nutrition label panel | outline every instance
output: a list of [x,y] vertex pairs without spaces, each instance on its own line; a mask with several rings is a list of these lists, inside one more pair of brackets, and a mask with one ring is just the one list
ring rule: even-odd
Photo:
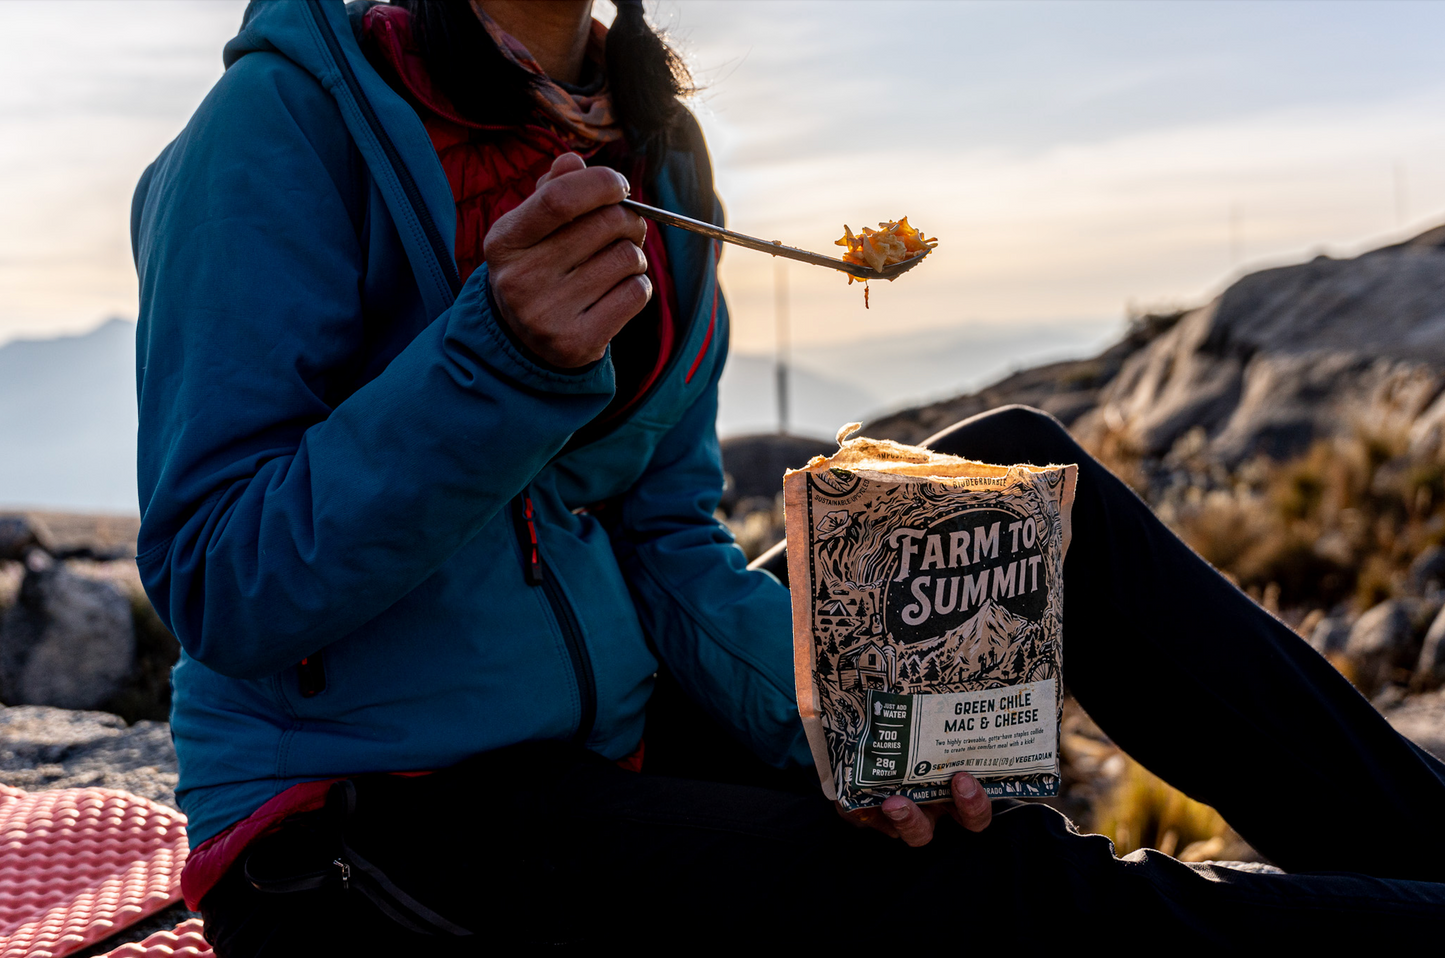
[[943,782],[961,770],[982,778],[1056,772],[1057,700],[1055,679],[979,691],[926,694],[895,694],[869,689],[866,700],[867,715],[855,764],[855,784],[862,786]]

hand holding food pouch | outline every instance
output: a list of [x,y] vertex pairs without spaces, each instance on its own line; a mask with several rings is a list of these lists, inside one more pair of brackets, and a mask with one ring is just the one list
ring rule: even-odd
[[784,475],[789,574],[793,596],[795,673],[799,708],[825,793],[848,809],[878,805],[889,795],[902,794],[920,803],[949,800],[949,779],[959,770],[973,773],[990,796],[1040,797],[1058,794],[1058,741],[1061,710],[1062,575],[1078,466],[989,465],[886,441],[846,438],[855,424],[839,432],[839,452]]

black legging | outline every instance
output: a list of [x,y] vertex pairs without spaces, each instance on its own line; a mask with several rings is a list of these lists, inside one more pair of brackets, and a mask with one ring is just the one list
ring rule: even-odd
[[1207,564],[1167,528],[1128,487],[1084,451],[1055,419],[1028,407],[1010,406],[959,423],[926,441],[932,449],[988,462],[1078,463],[1080,471],[1073,516],[1073,539],[1065,562],[1064,681],[1079,703],[1110,737],[1140,763],[1184,793],[1216,808],[1245,839],[1288,872],[1344,871],[1436,882],[1445,881],[1445,765],[1403,737],[1316,651]]
[[[1093,936],[1112,940],[1133,933],[1237,945],[1375,945],[1445,930],[1445,766],[1402,737],[1316,652],[1222,577],[1170,532],[1131,491],[1079,447],[1057,421],[1035,410],[1010,406],[960,423],[927,442],[935,449],[989,462],[1077,463],[1080,469],[1070,550],[1065,564],[1064,681],[1102,729],[1141,763],[1189,795],[1215,806],[1249,842],[1290,873],[1271,876],[1179,862],[1151,850],[1116,859],[1106,838],[1079,835],[1062,815],[1043,805],[998,801],[992,826],[977,835],[943,822],[932,844],[919,849],[844,824],[806,776],[767,775],[726,747],[698,748],[702,721],[664,685],[648,717],[649,771],[639,776],[567,745],[531,745],[480,757],[432,777],[374,783],[370,818],[358,819],[352,839],[446,914],[480,931],[441,950],[471,953],[561,941],[645,946],[774,948],[787,941],[829,951],[900,950],[921,943],[1051,948]],[[353,893],[333,888],[294,895],[260,895],[245,882],[237,868],[202,906],[220,956],[421,947]],[[513,786],[491,785],[500,766]]]

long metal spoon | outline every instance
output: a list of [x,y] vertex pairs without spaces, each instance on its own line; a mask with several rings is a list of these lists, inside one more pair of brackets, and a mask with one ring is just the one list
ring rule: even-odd
[[927,250],[899,263],[876,270],[869,266],[850,263],[840,259],[742,234],[665,210],[646,205],[629,199],[623,199],[621,205],[657,222],[698,233],[719,240],[770,254],[841,271],[861,280],[877,279],[890,281],[918,264],[927,254]]

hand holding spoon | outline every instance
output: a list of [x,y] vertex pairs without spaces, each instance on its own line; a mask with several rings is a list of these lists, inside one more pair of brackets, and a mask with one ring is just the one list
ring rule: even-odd
[[904,261],[877,269],[864,265],[850,263],[840,259],[784,245],[777,241],[769,241],[743,234],[625,198],[620,205],[657,222],[694,232],[725,242],[803,262],[835,269],[861,280],[877,279],[890,281],[918,264],[930,250],[925,250]]

